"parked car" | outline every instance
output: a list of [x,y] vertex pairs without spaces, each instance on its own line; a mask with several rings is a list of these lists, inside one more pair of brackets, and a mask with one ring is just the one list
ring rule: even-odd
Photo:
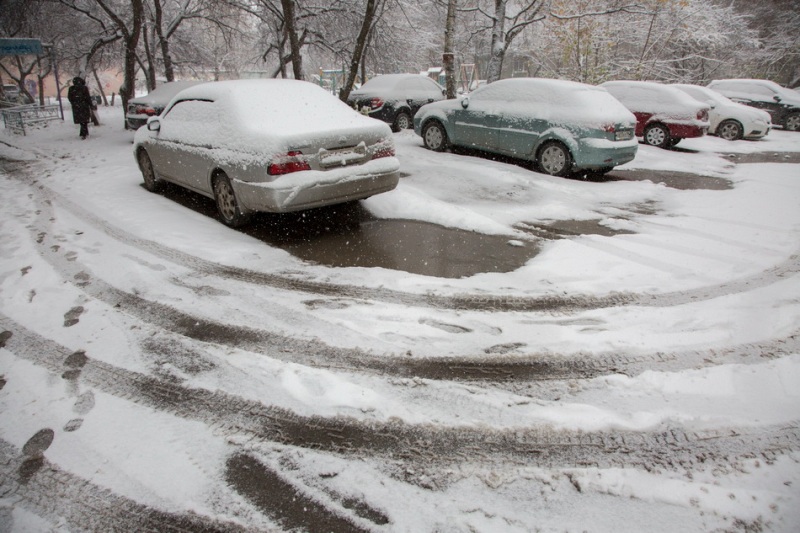
[[610,81],[599,85],[606,89],[636,116],[636,135],[643,138],[646,144],[662,148],[669,148],[677,144],[681,139],[699,137],[708,133],[710,105],[699,102],[677,88],[653,82],[635,81]]
[[140,128],[134,136],[134,153],[148,190],[157,191],[168,181],[214,199],[223,223],[232,227],[242,226],[254,212],[289,212],[357,200],[394,189],[399,180],[398,165],[390,126],[361,115],[322,88],[311,83],[286,79],[257,79],[212,82],[195,85],[178,93],[161,115],[149,118],[146,127]]
[[635,117],[604,89],[569,81],[529,78],[515,78],[496,81],[481,87],[460,100],[448,100],[425,105],[414,116],[414,129],[429,150],[442,151],[450,145],[474,148],[534,162],[538,170],[549,175],[565,176],[576,170],[587,170],[602,173],[634,159],[637,149],[637,142],[634,136]]
[[368,81],[358,89],[351,92],[347,100],[348,104],[373,118],[381,120],[391,125],[393,131],[400,131],[412,127],[412,118],[422,105],[444,99],[445,91],[440,85],[427,76],[416,74],[388,74],[374,77]]
[[152,116],[159,115],[176,94],[184,89],[204,82],[198,81],[176,81],[164,83],[145,95],[129,100],[127,105],[126,114],[125,129],[136,130],[146,124],[147,120]]
[[15,84],[3,84],[3,93],[6,101],[12,101],[16,99],[19,95],[20,91],[19,90],[19,86]]
[[673,84],[673,86],[685,92],[693,98],[710,106],[709,116],[710,126],[708,132],[727,140],[754,139],[763,138],[772,128],[771,117],[767,112],[744,105],[733,101],[721,94],[705,87],[687,84]]
[[708,87],[726,96],[732,100],[738,102],[767,111],[771,115],[773,124],[780,125],[787,130],[794,131],[800,130],[800,96],[794,91],[787,89],[772,81],[759,79],[723,79],[711,81]]

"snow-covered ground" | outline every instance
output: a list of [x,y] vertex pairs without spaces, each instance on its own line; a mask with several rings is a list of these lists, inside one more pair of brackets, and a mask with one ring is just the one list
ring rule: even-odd
[[[333,268],[310,264],[163,196],[145,192],[131,150],[132,133],[123,130],[120,108],[101,110],[102,125],[84,142],[68,119],[20,136],[0,131],[0,388],[0,525],[0,531],[101,530],[138,522],[118,510],[126,504],[137,517],[154,509],[161,513],[140,529],[161,529],[171,519],[221,528],[318,530],[316,517],[329,528],[377,531],[796,531],[800,522],[800,340],[800,165],[789,163],[734,164],[725,153],[800,153],[800,134],[775,130],[760,142],[728,142],[712,137],[682,141],[678,152],[640,145],[637,158],[621,168],[684,172],[727,179],[729,190],[679,190],[654,181],[583,181],[544,176],[517,166],[470,155],[428,152],[412,131],[394,134],[403,176],[397,189],[362,202],[376,218],[418,220],[508,238],[508,246],[541,246],[541,252],[516,271],[446,279],[381,268]],[[542,240],[525,229],[564,220],[591,220],[625,234]],[[292,511],[287,492],[304,507]]]

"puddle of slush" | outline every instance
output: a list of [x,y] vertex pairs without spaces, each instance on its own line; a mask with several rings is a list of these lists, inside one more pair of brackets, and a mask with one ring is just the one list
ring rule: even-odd
[[538,253],[538,247],[532,242],[513,241],[516,245],[509,244],[512,238],[506,236],[488,235],[450,228],[420,221],[388,219],[363,221],[356,226],[340,231],[331,231],[308,238],[279,243],[276,245],[305,261],[335,267],[379,267],[423,275],[447,278],[460,278],[486,272],[508,272],[518,269]]

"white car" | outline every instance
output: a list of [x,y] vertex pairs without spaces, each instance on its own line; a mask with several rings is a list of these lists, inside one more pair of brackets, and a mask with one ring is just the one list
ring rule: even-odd
[[789,131],[800,131],[800,96],[795,92],[769,80],[759,79],[724,79],[712,81],[707,87],[726,96],[734,101],[766,111],[771,115],[773,124],[778,125]]
[[685,92],[697,100],[712,106],[709,115],[710,124],[709,133],[727,140],[752,139],[759,139],[765,136],[772,129],[771,116],[767,112],[735,102],[715,91],[704,87],[688,84],[672,84],[674,86]]
[[215,200],[222,222],[231,227],[242,226],[254,212],[289,212],[358,200],[394,189],[399,181],[399,165],[389,125],[360,114],[320,87],[308,82],[285,79],[255,79],[201,83],[179,92],[160,115],[149,118],[145,127],[138,129],[134,137],[134,154],[142,172],[146,189],[156,191],[169,181]]

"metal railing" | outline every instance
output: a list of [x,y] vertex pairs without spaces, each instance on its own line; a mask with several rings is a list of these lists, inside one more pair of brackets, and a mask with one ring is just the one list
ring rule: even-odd
[[17,106],[2,109],[4,127],[18,133],[26,134],[25,127],[54,120],[61,119],[58,105],[47,105],[41,106],[34,104]]

